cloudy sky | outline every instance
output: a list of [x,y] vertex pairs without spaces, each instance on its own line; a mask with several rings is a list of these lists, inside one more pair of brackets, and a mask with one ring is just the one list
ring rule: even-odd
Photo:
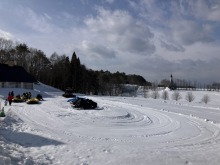
[[169,79],[171,72],[174,78],[200,82],[220,82],[220,0],[0,0],[0,36],[15,41],[25,43],[30,47],[40,49],[49,57],[52,53],[56,52],[61,55],[64,54],[71,57],[74,50],[85,67],[96,70],[108,70],[112,72],[124,72],[127,74],[137,74],[142,76],[147,80],[152,82],[164,79]]

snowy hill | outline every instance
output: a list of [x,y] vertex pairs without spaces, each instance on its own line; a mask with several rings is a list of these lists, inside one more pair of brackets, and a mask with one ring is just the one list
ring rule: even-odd
[[[220,159],[220,98],[220,93],[216,92],[198,91],[192,91],[195,96],[195,100],[189,103],[185,99],[186,91],[180,91],[182,97],[179,101],[147,98],[141,97],[113,97],[87,96],[98,103],[99,110],[76,110],[71,107],[66,98],[62,97],[63,91],[58,90],[42,84],[35,85],[35,89],[31,91],[33,96],[41,93],[45,99],[39,104],[35,105],[31,105],[24,103],[12,103],[12,106],[5,106],[6,117],[0,119],[0,164],[50,165],[48,164],[60,165],[113,165],[117,164],[124,165],[132,165],[136,164],[141,165],[149,164],[153,165],[168,164],[166,165],[192,164],[196,165],[205,164],[219,165]],[[13,90],[15,94],[20,94],[27,91],[21,89],[0,89],[1,100],[1,106],[4,106],[4,101],[9,91]],[[210,95],[210,103],[204,104],[200,99],[206,94]],[[170,98],[173,92],[168,90]]]

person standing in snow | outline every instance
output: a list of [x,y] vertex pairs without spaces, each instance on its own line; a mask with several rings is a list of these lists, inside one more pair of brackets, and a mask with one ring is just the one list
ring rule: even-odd
[[14,96],[14,92],[12,90],[11,94],[13,98]]
[[10,107],[12,102],[13,97],[10,93],[8,96],[8,100]]
[[28,92],[28,99],[31,99],[31,92]]

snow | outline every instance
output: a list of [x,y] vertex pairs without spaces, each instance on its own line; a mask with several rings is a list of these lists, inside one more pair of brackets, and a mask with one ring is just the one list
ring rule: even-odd
[[[49,164],[58,165],[113,165],[117,164],[124,165],[132,165],[136,164],[141,165],[149,164],[154,165],[179,165],[183,164],[204,165],[208,164],[219,165],[220,161],[220,92],[196,91],[192,91],[196,99],[192,102],[187,102],[184,97],[188,91],[180,91],[182,99],[178,101],[147,98],[142,96],[134,97],[85,96],[98,103],[99,108],[94,110],[76,110],[72,108],[67,98],[62,97],[63,91],[41,84],[35,85],[34,90],[15,89],[0,89],[1,100],[1,107],[4,107],[6,117],[0,119],[0,164],[45,165]],[[13,90],[15,94],[21,94],[30,90],[33,97],[40,93],[44,99],[40,104],[34,105],[23,103],[12,103],[12,106],[4,106],[4,101],[7,96],[8,92]],[[210,95],[210,102],[207,104],[202,103],[201,98],[206,94]],[[173,91],[168,90],[170,99]]]

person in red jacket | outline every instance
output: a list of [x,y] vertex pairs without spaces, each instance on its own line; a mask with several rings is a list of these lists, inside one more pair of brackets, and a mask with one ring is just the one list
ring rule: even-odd
[[9,105],[11,106],[12,101],[13,97],[9,92],[8,99]]

